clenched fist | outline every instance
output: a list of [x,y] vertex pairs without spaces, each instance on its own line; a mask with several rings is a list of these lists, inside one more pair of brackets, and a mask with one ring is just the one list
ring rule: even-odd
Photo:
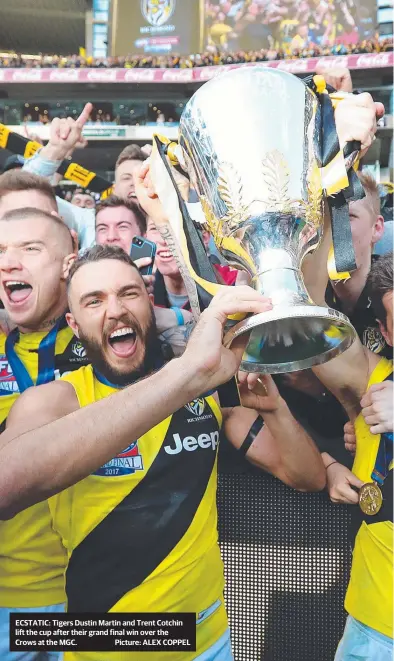
[[375,103],[369,93],[364,93],[357,95],[350,94],[338,103],[335,112],[335,119],[338,136],[341,148],[343,148],[347,142],[358,141],[361,143],[361,156],[366,152],[373,142],[377,128],[377,118],[384,116],[384,107],[382,103]]

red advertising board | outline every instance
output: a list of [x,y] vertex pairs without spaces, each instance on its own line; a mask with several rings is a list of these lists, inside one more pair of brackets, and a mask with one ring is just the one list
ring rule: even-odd
[[[188,69],[114,69],[95,68],[80,69],[30,69],[26,68],[14,69],[0,69],[0,83],[87,83],[91,82],[99,84],[118,83],[180,83],[203,82],[212,78],[221,72],[242,66],[256,66],[256,64],[236,64]],[[393,52],[383,52],[354,55],[288,60],[278,60],[258,63],[257,65],[273,68],[278,68],[293,73],[305,74],[314,72],[318,63],[328,68],[342,66],[352,69],[370,69],[388,67],[392,67],[394,62]]]

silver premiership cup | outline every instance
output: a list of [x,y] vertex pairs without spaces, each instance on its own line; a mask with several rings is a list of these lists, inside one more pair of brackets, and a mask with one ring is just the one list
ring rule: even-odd
[[309,296],[304,284],[301,267],[304,256],[318,246],[323,232],[323,194],[320,170],[320,106],[314,93],[297,77],[282,71],[257,66],[238,69],[221,74],[201,87],[187,104],[180,121],[180,142],[184,164],[201,201],[207,223],[218,250],[228,263],[249,273],[253,287],[272,300],[273,307],[271,311],[250,316],[232,327],[223,340],[227,347],[239,335],[250,331],[250,338],[241,366],[243,370],[266,373],[281,373],[304,369],[329,360],[349,347],[355,336],[355,331],[346,316],[330,308],[316,306]]

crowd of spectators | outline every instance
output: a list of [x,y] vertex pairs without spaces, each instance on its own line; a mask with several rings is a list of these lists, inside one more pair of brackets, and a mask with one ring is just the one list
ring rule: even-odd
[[250,51],[222,52],[214,48],[201,54],[192,54],[188,56],[181,56],[176,54],[164,55],[131,54],[124,56],[102,58],[84,57],[80,55],[71,55],[65,56],[40,54],[33,57],[14,53],[0,56],[0,68],[148,68],[191,68],[227,64],[236,64],[250,62],[271,61],[284,59],[332,56],[385,52],[393,50],[393,41],[391,37],[381,42],[377,40],[365,40],[357,44],[337,44],[323,47],[316,44],[311,44],[302,48],[297,48],[290,50],[272,48]]
[[[0,177],[0,490],[0,661],[22,661],[26,654],[10,653],[10,623],[20,612],[53,618],[18,622],[65,622],[63,612],[106,614],[136,612],[192,614],[198,659],[233,659],[223,596],[224,565],[218,544],[217,455],[219,442],[234,454],[231,490],[219,492],[223,512],[239,502],[243,522],[226,576],[237,584],[246,556],[257,597],[244,603],[261,603],[268,590],[283,592],[283,613],[270,618],[270,629],[294,631],[293,603],[305,605],[305,620],[319,605],[310,572],[330,586],[330,565],[339,589],[346,578],[345,552],[329,557],[338,534],[349,547],[351,527],[357,535],[345,605],[349,618],[335,659],[387,660],[391,646],[393,539],[392,531],[393,335],[393,242],[381,249],[388,229],[381,214],[382,198],[373,177],[357,169],[366,196],[352,201],[350,227],[355,256],[351,278],[330,280],[326,267],[331,243],[330,233],[304,267],[305,295],[310,294],[310,320],[292,292],[304,281],[299,271],[285,279],[270,258],[254,262],[253,236],[285,234],[274,193],[264,220],[246,214],[226,248],[235,259],[249,248],[246,273],[223,263],[208,229],[200,226],[205,217],[190,179],[172,170],[179,196],[173,219],[156,193],[166,188],[170,167],[155,170],[151,146],[127,145],[117,156],[112,193],[98,204],[85,187],[67,191],[65,200],[55,194],[59,165],[86,141],[82,131],[94,108],[89,101],[77,119],[56,117],[51,123],[48,143],[26,160],[10,156]],[[340,144],[360,140],[360,153],[371,144],[385,107],[367,94],[346,96],[334,113],[334,137]],[[351,506],[355,513],[336,524],[320,494],[322,524],[314,517],[314,538],[303,527],[313,510],[280,495],[273,481],[258,486],[258,468],[300,492],[326,490],[333,503]],[[199,294],[211,294],[216,285],[226,284],[203,312],[192,335],[197,295],[188,285],[196,276],[184,251],[185,273],[165,239],[188,208],[184,246],[198,257],[198,269]],[[222,346],[227,317],[256,313],[259,325],[244,358],[255,374],[243,373],[217,396],[215,390],[237,374],[243,352],[242,345]],[[227,117],[232,91],[219,105],[235,161],[243,158],[243,135],[236,136]],[[328,71],[328,85],[340,80],[339,93],[352,81],[346,68],[335,75]],[[324,605],[340,623],[342,608],[337,610],[332,591],[325,587]],[[306,211],[293,240],[305,240],[311,221]],[[249,643],[250,629],[235,611],[230,619]],[[246,285],[264,266],[263,294]],[[297,150],[309,145],[302,130],[297,130],[290,149]],[[331,309],[312,323],[313,299]],[[230,219],[237,220],[231,199],[220,191]],[[284,97],[272,93],[263,100],[275,109]],[[304,115],[303,95],[288,116]],[[92,620],[83,623],[83,644],[93,630]],[[296,549],[296,562],[281,554],[282,548]],[[43,660],[40,646],[28,656],[29,661]],[[242,464],[245,458],[254,465],[250,480]],[[356,455],[354,466],[343,449],[344,442]],[[125,650],[123,660],[134,661],[140,653]],[[259,363],[278,375],[258,374]],[[77,652],[79,661],[90,661],[90,652]],[[112,653],[98,651],[96,658],[115,659]],[[157,661],[165,661],[165,653],[151,653]],[[314,190],[305,205],[315,207]],[[271,131],[280,133],[281,115]],[[283,301],[291,303],[283,320]],[[53,661],[63,658],[49,647]],[[252,68],[258,86],[262,73]],[[149,257],[142,256],[141,246],[149,247]],[[274,528],[281,544],[272,544]],[[256,114],[245,109],[246,122]],[[276,328],[266,323],[279,316]],[[265,539],[254,532],[267,529]],[[297,568],[304,562],[306,576]]]

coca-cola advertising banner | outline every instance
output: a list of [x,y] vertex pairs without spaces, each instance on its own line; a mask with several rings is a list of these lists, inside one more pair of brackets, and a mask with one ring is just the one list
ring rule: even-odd
[[[91,69],[0,69],[0,83],[90,83],[104,84],[115,83],[180,83],[205,82],[224,71],[242,66],[256,66],[255,64],[237,64],[189,69]],[[342,66],[351,69],[370,69],[388,67],[392,67],[394,61],[393,52],[378,53],[331,57],[289,60],[281,60],[259,63],[257,66],[264,66],[272,68],[278,68],[296,74],[305,74],[314,72],[318,64],[328,68]]]

